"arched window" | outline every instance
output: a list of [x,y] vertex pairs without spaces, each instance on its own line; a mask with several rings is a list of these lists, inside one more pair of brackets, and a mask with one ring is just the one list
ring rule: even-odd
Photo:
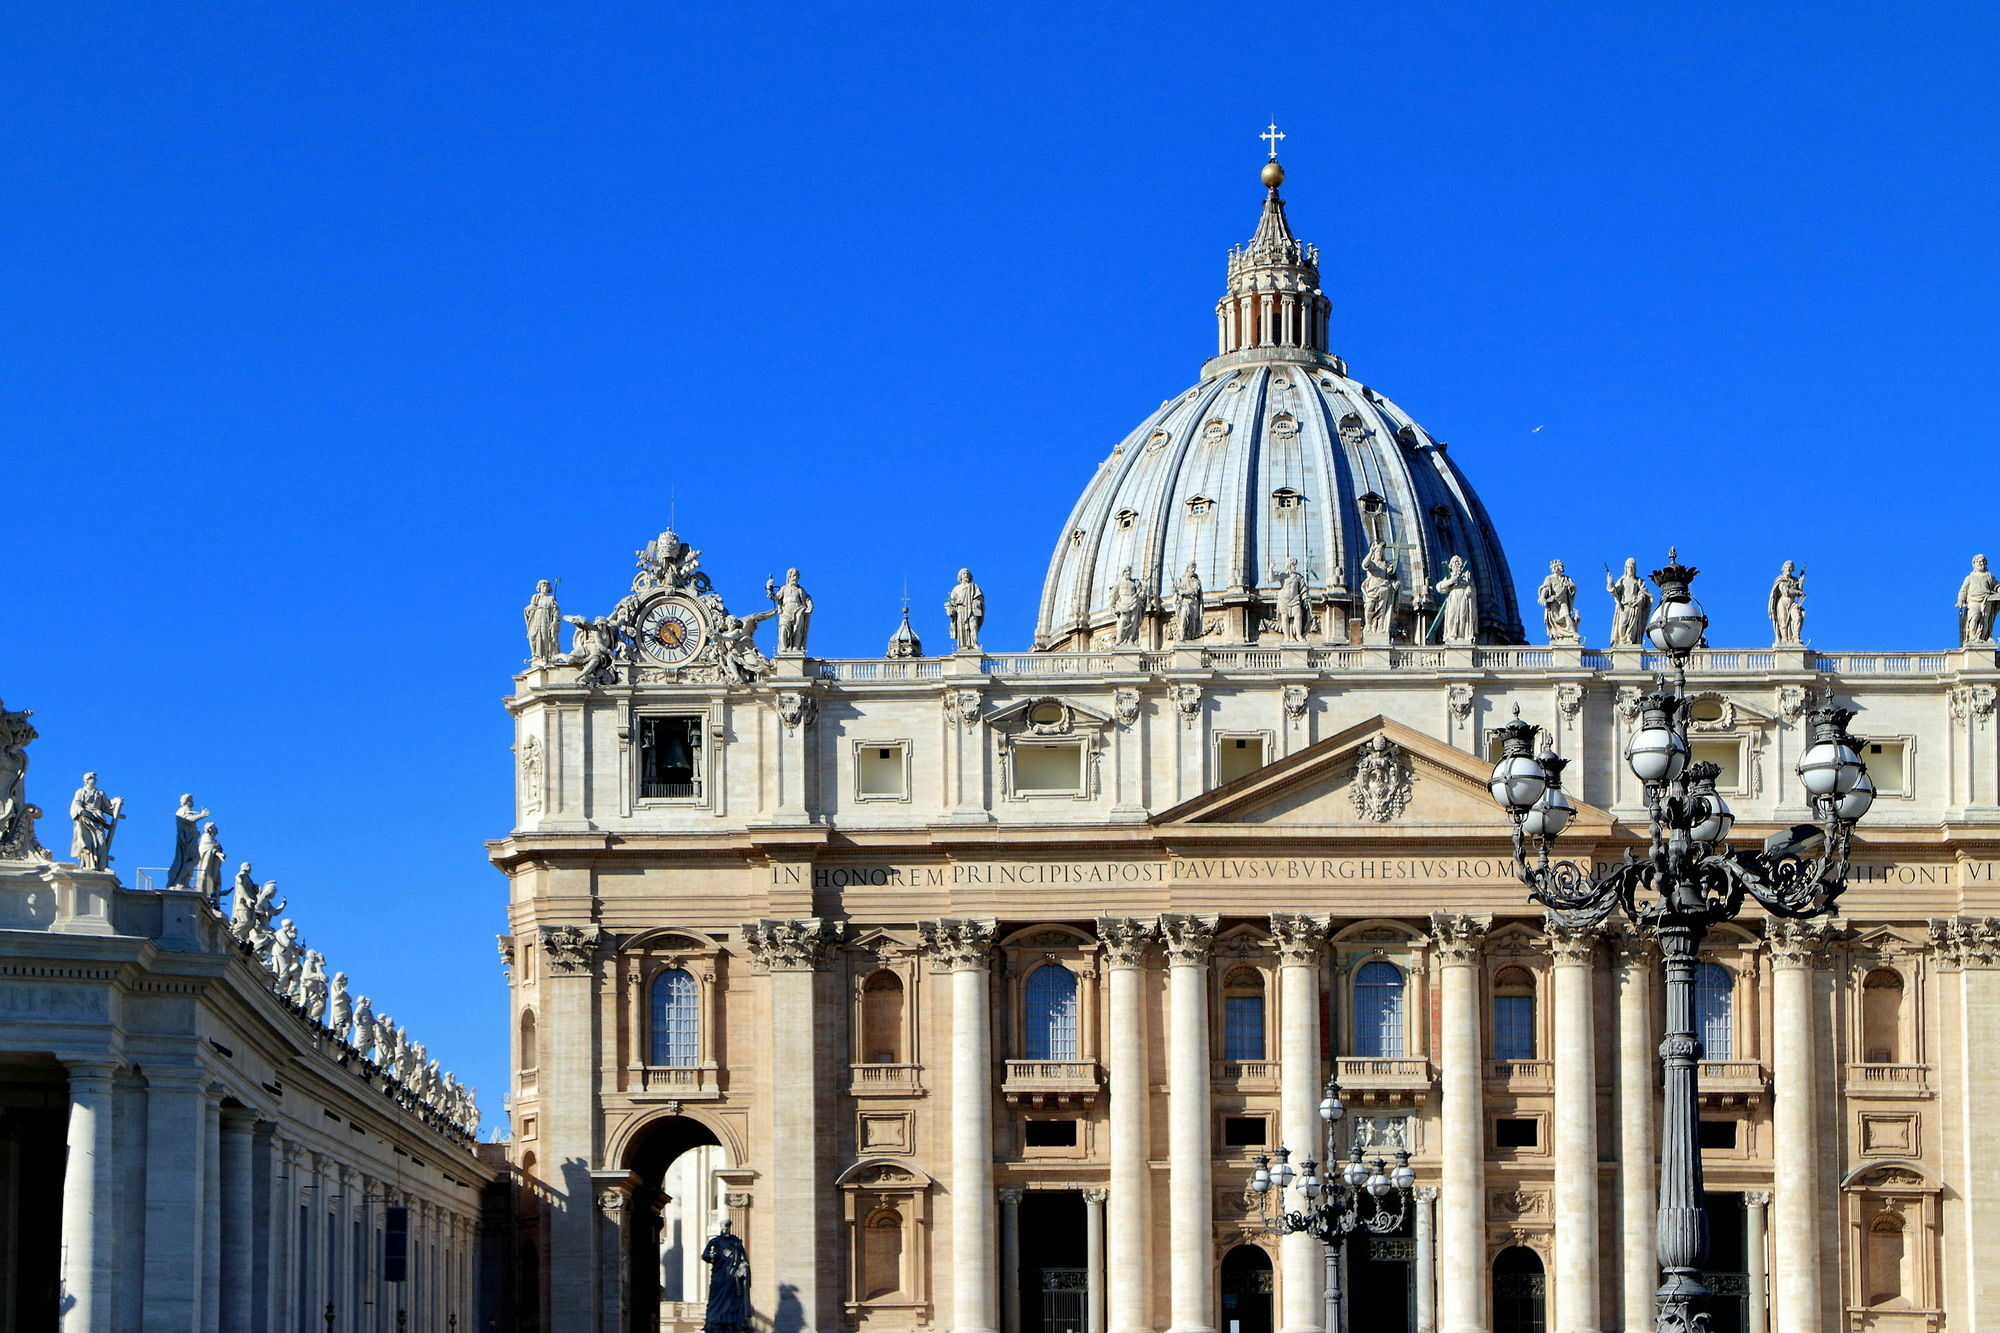
[[1702,1043],[1702,1058],[1709,1060],[1733,1060],[1733,997],[1734,979],[1726,969],[1714,963],[1702,963],[1696,969],[1694,1015],[1697,1035]]
[[1503,1061],[1528,1061],[1536,1058],[1535,991],[1533,977],[1524,968],[1510,967],[1501,970],[1495,977],[1493,1003],[1493,1059]]
[[894,971],[877,970],[867,978],[862,988],[862,1062],[870,1064],[901,1064],[905,1062],[903,1052],[904,1018],[904,988],[902,980]]
[[1028,1060],[1079,1060],[1077,987],[1075,975],[1060,964],[1048,963],[1037,968],[1027,977],[1024,999],[1025,1034],[1024,1055]]
[[1533,1250],[1523,1246],[1510,1246],[1495,1257],[1493,1268],[1493,1312],[1495,1333],[1546,1333],[1546,1277],[1541,1259]]
[[1405,1054],[1404,977],[1400,969],[1386,961],[1374,960],[1357,969],[1353,984],[1353,1054],[1360,1057],[1400,1057]]
[[885,1205],[870,1213],[863,1224],[862,1245],[862,1300],[875,1300],[895,1295],[901,1291],[904,1243],[904,1225],[901,1213],[894,1207]]
[[1266,1059],[1265,989],[1262,975],[1253,969],[1245,968],[1232,973],[1226,978],[1223,993],[1223,1059],[1227,1061],[1262,1061]]
[[1864,980],[1862,998],[1863,1062],[1874,1064],[1902,1064],[1902,1021],[1904,986],[1901,974],[1892,968],[1879,968],[1869,972]]
[[699,1064],[699,995],[695,978],[684,969],[672,968],[659,972],[650,983],[650,1064],[657,1067],[685,1067]]
[[1865,1285],[1867,1289],[1867,1306],[1878,1306],[1901,1302],[1907,1293],[1906,1270],[1909,1257],[1905,1221],[1901,1213],[1885,1210],[1870,1221],[1867,1232]]
[[520,1022],[519,1051],[520,1068],[525,1071],[536,1070],[538,1066],[537,1020],[532,1009],[523,1012]]

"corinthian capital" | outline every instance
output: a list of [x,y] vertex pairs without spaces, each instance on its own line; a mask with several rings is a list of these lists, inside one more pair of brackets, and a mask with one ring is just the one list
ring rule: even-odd
[[930,955],[933,972],[984,970],[987,966],[997,927],[995,920],[962,918],[918,923],[922,948]]
[[539,937],[544,957],[552,974],[561,975],[589,974],[597,948],[603,939],[603,931],[595,925],[583,926],[565,924],[540,928]]
[[818,918],[801,919],[764,919],[744,925],[744,934],[755,965],[771,971],[815,970],[825,962],[829,947],[838,942],[845,932],[844,923],[826,921]]
[[1808,968],[1816,966],[1825,959],[1829,946],[1840,932],[1840,927],[1830,919],[1798,919],[1774,918],[1767,923],[1765,940],[1775,968]]
[[1111,967],[1135,967],[1144,965],[1146,948],[1157,934],[1156,920],[1126,917],[1101,917],[1097,922],[1097,932],[1107,965]]
[[1545,918],[1544,927],[1545,943],[1556,963],[1589,965],[1593,960],[1595,946],[1602,933],[1597,926],[1577,926],[1565,924],[1551,914]]
[[1211,951],[1218,918],[1212,915],[1164,914],[1160,918],[1160,931],[1170,964],[1207,963]]
[[1930,945],[1943,967],[1953,969],[2000,967],[2000,918],[1990,917],[1935,918],[1929,923]]
[[1274,913],[1269,916],[1270,931],[1283,963],[1290,964],[1302,964],[1314,962],[1328,931],[1327,919],[1309,914],[1290,914]]
[[1474,963],[1478,960],[1485,937],[1492,924],[1492,914],[1473,914],[1433,912],[1430,917],[1432,942],[1443,962],[1450,964]]

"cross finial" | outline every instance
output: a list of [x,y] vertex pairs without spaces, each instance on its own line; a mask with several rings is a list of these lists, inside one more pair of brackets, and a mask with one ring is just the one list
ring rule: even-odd
[[1278,156],[1278,143],[1287,137],[1284,133],[1279,131],[1273,120],[1268,126],[1266,131],[1258,136],[1262,140],[1266,141],[1269,149],[1269,159],[1275,161]]

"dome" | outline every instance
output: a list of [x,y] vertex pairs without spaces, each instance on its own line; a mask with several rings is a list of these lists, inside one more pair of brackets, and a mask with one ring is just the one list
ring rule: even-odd
[[[1295,624],[1280,623],[1279,580],[1295,560],[1312,610],[1304,642],[1436,642],[1437,584],[1460,557],[1475,589],[1479,642],[1523,643],[1511,572],[1492,522],[1448,451],[1397,405],[1348,375],[1345,362],[1327,351],[1328,300],[1318,288],[1317,251],[1292,238],[1276,185],[1271,185],[1255,238],[1229,256],[1229,290],[1218,304],[1219,353],[1206,363],[1200,383],[1162,404],[1115,447],[1087,486],[1057,542],[1042,596],[1035,643],[1042,650],[1168,645],[1195,633],[1212,642],[1301,641]],[[1378,592],[1378,630],[1365,633],[1363,559],[1373,547],[1376,587],[1395,586],[1393,611]],[[1184,581],[1190,564],[1201,582],[1201,615],[1190,617]]]

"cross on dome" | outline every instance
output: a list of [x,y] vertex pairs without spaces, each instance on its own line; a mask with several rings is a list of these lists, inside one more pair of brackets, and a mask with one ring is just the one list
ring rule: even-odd
[[1287,137],[1284,133],[1278,130],[1274,120],[1268,125],[1267,130],[1257,137],[1267,142],[1269,150],[1269,159],[1275,161],[1278,156],[1278,144]]

